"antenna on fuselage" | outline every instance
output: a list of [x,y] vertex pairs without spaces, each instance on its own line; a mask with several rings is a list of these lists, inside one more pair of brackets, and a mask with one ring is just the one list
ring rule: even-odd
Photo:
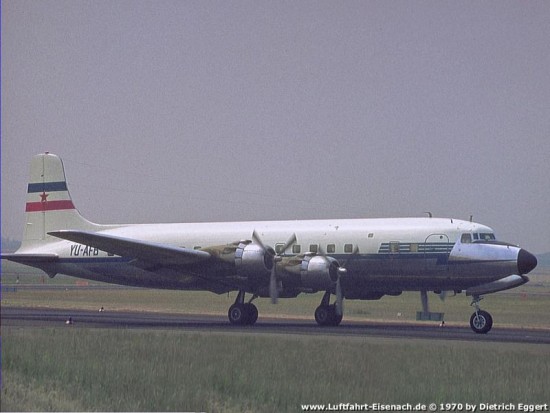
[[473,215],[470,215],[469,220],[471,222],[473,222]]
[[432,212],[427,211],[423,213],[428,214],[429,218],[432,218],[433,216]]

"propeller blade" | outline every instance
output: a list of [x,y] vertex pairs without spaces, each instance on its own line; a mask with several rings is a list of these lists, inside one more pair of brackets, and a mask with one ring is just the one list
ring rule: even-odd
[[326,255],[326,253],[322,247],[321,244],[319,244],[317,250],[317,254],[315,255],[322,257],[326,263],[327,262],[330,266],[330,262],[328,259]]
[[351,254],[347,260],[341,265],[341,267],[346,268],[349,262],[357,256],[359,252],[359,248],[357,244],[356,244]]
[[278,289],[276,271],[276,263],[275,261],[271,272],[270,279],[269,291],[272,304],[277,304],[278,302],[278,297],[279,293]]
[[338,271],[338,278],[336,284],[336,294],[335,311],[338,316],[344,315],[343,314],[343,295],[342,291],[340,278],[341,274],[345,274],[345,270],[343,269],[344,271]]
[[254,230],[252,236],[253,241],[257,244],[261,246],[264,250],[268,250],[267,249],[261,240],[255,229]]
[[287,241],[284,245],[281,251],[281,254],[284,254],[285,251],[298,240],[295,233],[292,234],[292,235]]
[[317,254],[324,257],[326,255],[324,250],[321,244],[318,244],[317,247]]
[[341,276],[345,275],[347,272],[346,268],[340,267],[338,270],[338,276],[336,284],[336,299],[335,306],[336,314],[339,316],[343,315],[343,294],[341,286]]
[[335,304],[335,311],[336,315],[341,316],[343,315],[343,300],[341,292],[340,283],[338,280],[336,288],[337,288],[337,296]]
[[[336,315],[340,316],[343,315],[343,295],[341,285],[341,276],[347,273],[347,270],[342,266],[337,269],[337,277],[335,291],[336,295],[335,308]],[[317,255],[323,257],[325,261],[330,263],[328,258],[324,250],[319,243],[317,251]],[[358,248],[355,249],[358,251]]]

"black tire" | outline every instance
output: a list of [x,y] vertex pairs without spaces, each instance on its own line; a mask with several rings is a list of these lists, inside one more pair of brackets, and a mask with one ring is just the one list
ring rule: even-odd
[[244,325],[248,323],[248,313],[246,310],[245,305],[241,304],[233,304],[229,309],[228,313],[228,317],[231,324],[238,325]]
[[258,318],[258,310],[256,306],[254,304],[250,303],[246,303],[245,305],[244,303],[244,310],[246,311],[247,315],[247,325],[251,325],[255,324]]
[[470,324],[471,328],[475,333],[480,334],[485,334],[489,332],[492,328],[493,322],[491,315],[485,311],[481,310],[473,313],[470,319]]
[[315,312],[315,319],[317,323],[321,326],[338,326],[342,320],[343,316],[336,314],[336,309],[335,305],[320,305]]
[[315,311],[315,319],[319,326],[326,326],[331,325],[333,312],[331,312],[330,307],[331,306],[320,305]]

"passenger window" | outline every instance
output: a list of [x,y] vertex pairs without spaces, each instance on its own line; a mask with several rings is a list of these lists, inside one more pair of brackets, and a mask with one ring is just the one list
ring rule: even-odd
[[318,245],[316,244],[311,244],[309,247],[309,252],[316,253],[318,252]]
[[474,233],[473,236],[474,240],[478,240],[479,238],[478,234],[476,233]]
[[467,233],[463,233],[461,237],[461,243],[472,243],[471,234]]
[[368,238],[373,238],[374,237],[374,233],[369,233],[368,236]]
[[281,243],[275,245],[275,250],[276,254],[283,254],[284,252],[284,250],[285,244]]
[[390,253],[399,253],[399,242],[390,242],[389,245],[390,249]]
[[293,245],[292,250],[293,253],[295,254],[299,254],[301,251],[301,246],[299,245]]
[[328,244],[327,247],[327,253],[335,253],[335,244]]
[[353,245],[351,244],[345,244],[344,248],[344,252],[347,253],[352,253],[353,251]]
[[411,243],[410,246],[410,252],[413,252],[414,253],[418,252],[418,244],[416,243]]

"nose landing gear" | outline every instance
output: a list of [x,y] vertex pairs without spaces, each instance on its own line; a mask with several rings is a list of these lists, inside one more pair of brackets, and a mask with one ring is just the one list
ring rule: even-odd
[[472,315],[470,319],[470,325],[472,329],[475,333],[482,334],[488,333],[491,329],[493,324],[493,320],[491,315],[487,311],[480,310],[479,306],[479,302],[484,298],[480,296],[473,296],[473,299],[471,305],[475,307],[476,311]]

